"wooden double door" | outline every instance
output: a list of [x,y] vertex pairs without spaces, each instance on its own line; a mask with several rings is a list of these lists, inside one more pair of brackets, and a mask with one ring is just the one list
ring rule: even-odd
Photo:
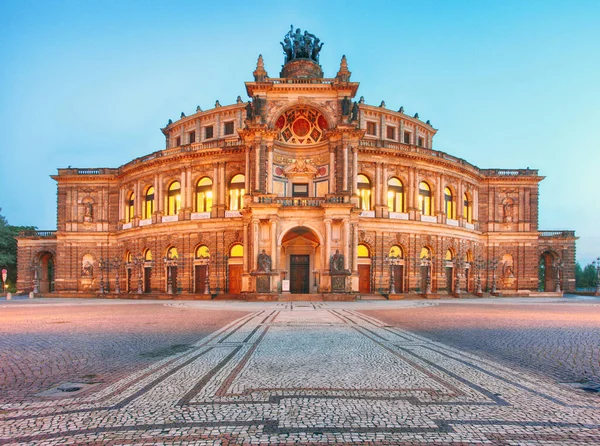
[[310,255],[290,255],[290,292],[293,294],[305,294],[309,293],[310,285]]

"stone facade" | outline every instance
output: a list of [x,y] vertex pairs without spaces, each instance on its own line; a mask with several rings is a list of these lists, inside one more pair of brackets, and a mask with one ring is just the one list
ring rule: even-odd
[[463,160],[432,148],[436,129],[414,116],[355,100],[359,84],[351,81],[345,56],[334,78],[325,78],[316,60],[296,58],[285,63],[281,78],[269,78],[260,56],[253,79],[245,85],[250,100],[198,111],[162,128],[167,147],[114,169],[60,169],[54,177],[58,185],[57,231],[34,231],[19,236],[19,289],[83,295],[110,293],[190,294],[200,298],[221,294],[286,293],[377,293],[394,296],[409,293],[433,295],[484,291],[508,292],[574,290],[575,232],[538,230],[538,184],[543,178],[534,169],[481,169]]

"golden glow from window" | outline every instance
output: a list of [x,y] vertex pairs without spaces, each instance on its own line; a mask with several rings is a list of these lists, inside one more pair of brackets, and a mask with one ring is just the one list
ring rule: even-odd
[[445,213],[448,218],[454,219],[455,217],[455,212],[452,191],[447,187],[445,187],[444,192],[444,207]]
[[245,176],[241,174],[237,174],[232,178],[230,182],[229,193],[229,210],[239,210],[243,208],[243,199],[245,192]]
[[429,258],[430,260],[431,256],[431,252],[429,248],[427,247],[423,247],[421,250],[420,255],[420,259]]
[[388,256],[391,258],[404,258],[403,251],[401,247],[397,245],[395,245],[390,248]]
[[130,193],[127,200],[126,205],[125,221],[128,223],[132,221],[133,221],[135,210],[135,196],[134,192],[130,192]]
[[432,215],[432,195],[430,186],[426,182],[422,181],[419,185],[419,194],[418,201],[419,209],[423,215]]
[[359,174],[357,177],[357,181],[359,200],[359,208],[363,210],[371,210],[371,184],[369,179],[363,174]]
[[149,250],[149,249],[145,251],[144,256],[144,260],[147,261],[151,261],[153,260],[151,250]]
[[451,250],[449,248],[446,252],[445,256],[445,260],[450,262],[454,260],[453,259],[454,256]]
[[230,257],[243,257],[243,245],[239,244],[236,244],[232,246],[230,250]]
[[212,186],[213,183],[211,179],[207,177],[202,177],[198,182],[196,188],[196,212],[210,212],[212,208],[213,201],[213,197]]
[[357,248],[357,256],[360,258],[369,258],[370,256],[369,248],[365,245],[363,244],[359,244]]
[[144,212],[143,218],[147,219],[151,218],[153,213],[154,213],[154,187],[150,186],[147,191],[145,195]]
[[178,252],[176,247],[170,247],[167,251],[167,258],[170,259],[178,259]]
[[388,182],[388,193],[387,191],[388,208],[390,212],[404,212],[404,191],[403,184],[397,177],[392,177]]
[[472,223],[472,205],[469,199],[468,193],[464,193],[463,196],[463,217],[468,223]]
[[125,261],[128,263],[132,263],[133,259],[131,252],[128,251],[125,256]]
[[205,245],[200,245],[202,246],[198,246],[195,252],[195,258],[206,258],[210,257],[210,255],[209,248]]
[[168,189],[167,204],[167,215],[175,215],[179,212],[181,201],[181,188],[179,182],[175,181],[176,182],[171,183]]

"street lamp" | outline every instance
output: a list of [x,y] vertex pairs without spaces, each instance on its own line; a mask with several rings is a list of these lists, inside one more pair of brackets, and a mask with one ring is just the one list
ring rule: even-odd
[[135,267],[137,271],[138,275],[137,286],[137,294],[141,294],[143,293],[142,282],[142,266],[144,262],[144,258],[141,254],[140,255],[136,255],[131,258],[132,262],[131,262]]
[[389,265],[389,276],[390,280],[389,287],[389,294],[396,294],[395,284],[394,267],[400,264],[401,258],[398,256],[390,256],[386,255],[383,261]]
[[164,258],[163,256],[163,261],[167,268],[167,294],[173,294],[172,273],[172,267],[177,265],[177,259],[175,259],[165,256]]
[[564,266],[562,262],[560,261],[556,261],[553,265],[556,269],[556,281],[555,292],[561,292],[561,288],[560,283],[561,277],[560,272]]
[[105,293],[104,282],[104,271],[106,270],[107,266],[107,262],[101,256],[98,262],[98,263],[98,264],[100,271],[100,291],[99,289],[100,294],[104,294]]
[[120,286],[119,271],[122,263],[120,258],[119,256],[115,256],[112,262],[112,267],[117,270],[116,271],[116,275],[115,282],[116,280],[115,287],[115,292],[116,294],[120,294]]
[[475,266],[477,271],[476,280],[476,294],[482,294],[481,275],[481,270],[485,267],[485,263],[482,257],[480,256],[479,255],[475,261]]
[[496,282],[496,270],[499,262],[498,259],[492,259],[488,261],[489,269],[493,270],[492,271],[492,285],[491,292],[492,294],[497,293]]
[[34,261],[32,265],[33,273],[33,293],[35,294],[39,293],[39,265],[37,261]]
[[205,274],[204,289],[203,293],[208,295],[209,293],[210,295],[210,282],[209,278],[210,272],[210,258],[209,256],[201,255],[198,261],[201,265],[205,265],[206,267]]

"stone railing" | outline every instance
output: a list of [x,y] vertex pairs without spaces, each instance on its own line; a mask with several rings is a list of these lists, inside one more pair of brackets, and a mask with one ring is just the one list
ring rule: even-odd
[[314,207],[321,206],[324,204],[341,204],[349,202],[349,196],[341,195],[328,195],[325,197],[281,197],[270,195],[254,195],[253,202],[261,204],[277,204],[285,207],[290,206],[309,206]]
[[538,232],[540,237],[551,238],[571,238],[575,237],[575,231],[565,230],[543,230]]
[[480,172],[485,175],[488,176],[516,177],[519,176],[538,176],[538,169],[481,169]]
[[119,169],[111,168],[65,168],[63,169],[58,169],[59,175],[111,175],[117,173]]
[[335,83],[336,79],[334,78],[269,78],[264,82],[269,82],[275,84],[331,84]]
[[43,238],[55,238],[56,236],[56,232],[58,231],[52,230],[23,230],[25,231],[20,231],[18,236],[20,237]]

